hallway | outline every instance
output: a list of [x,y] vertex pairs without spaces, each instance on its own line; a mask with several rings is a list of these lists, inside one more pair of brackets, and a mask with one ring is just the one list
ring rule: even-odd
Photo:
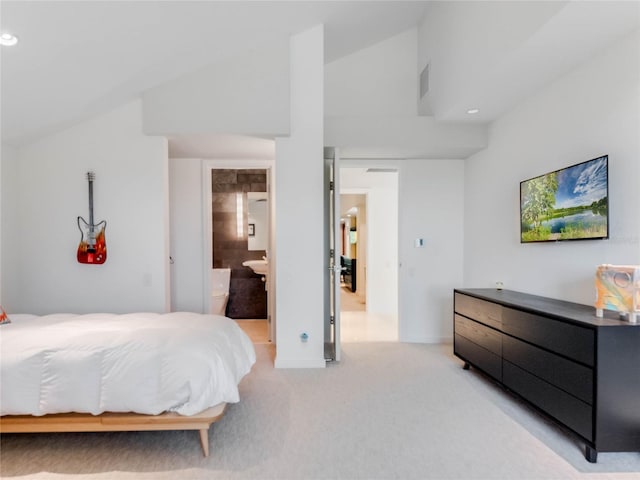
[[398,329],[397,318],[392,315],[384,315],[369,313],[366,312],[366,305],[362,302],[361,297],[343,287],[341,291],[340,338],[343,343],[366,342],[394,342],[398,341]]

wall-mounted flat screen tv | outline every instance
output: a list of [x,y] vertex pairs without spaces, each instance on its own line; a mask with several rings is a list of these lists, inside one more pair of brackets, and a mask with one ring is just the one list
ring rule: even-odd
[[607,239],[609,234],[608,201],[608,155],[600,157],[520,182],[521,243],[593,239]]

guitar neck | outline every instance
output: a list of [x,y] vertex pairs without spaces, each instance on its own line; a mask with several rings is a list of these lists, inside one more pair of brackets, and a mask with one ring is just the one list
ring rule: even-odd
[[89,188],[89,224],[92,230],[93,230],[94,224],[93,203],[93,181],[92,177],[90,177],[88,182]]
[[94,225],[93,202],[93,183],[95,176],[95,172],[87,172],[88,187],[89,197],[89,223],[90,231],[93,232],[94,230]]

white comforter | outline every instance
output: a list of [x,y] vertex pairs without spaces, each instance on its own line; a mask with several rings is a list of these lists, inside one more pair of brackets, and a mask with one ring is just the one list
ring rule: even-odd
[[137,313],[133,314],[91,314],[83,315],[59,314],[42,316],[10,315],[12,323],[0,326],[0,415],[21,414],[42,415],[52,413],[75,412],[98,414],[106,411],[156,414],[171,410],[189,416],[221,402],[239,402],[238,383],[250,370],[255,361],[255,351],[250,340],[234,321],[225,317],[190,313]]

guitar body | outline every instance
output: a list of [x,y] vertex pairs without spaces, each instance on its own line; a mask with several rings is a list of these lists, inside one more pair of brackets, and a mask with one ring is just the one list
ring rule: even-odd
[[78,217],[77,221],[81,234],[81,240],[77,250],[77,262],[85,264],[104,264],[107,258],[107,253],[105,233],[106,225],[106,221],[103,221],[96,225],[91,225],[85,221],[82,217]]
[[88,172],[87,176],[89,187],[89,222],[85,221],[81,216],[77,217],[77,221],[78,227],[81,233],[81,240],[77,250],[77,262],[84,264],[101,264],[105,263],[107,256],[106,241],[105,236],[106,220],[94,225],[93,210],[93,183],[95,175],[93,172]]

